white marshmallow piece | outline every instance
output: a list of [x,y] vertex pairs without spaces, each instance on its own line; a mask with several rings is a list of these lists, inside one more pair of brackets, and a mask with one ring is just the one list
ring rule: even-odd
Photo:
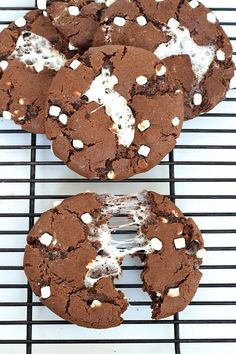
[[162,248],[162,241],[157,238],[152,238],[150,242],[151,247],[155,250],[158,251],[160,251]]
[[90,224],[92,222],[92,218],[91,214],[87,213],[85,213],[81,215],[81,219],[84,224]]
[[68,9],[69,14],[72,16],[78,16],[80,13],[80,11],[78,7],[76,6],[69,6]]
[[185,238],[183,237],[175,239],[174,240],[174,244],[176,249],[181,249],[186,247],[186,245]]
[[147,130],[150,126],[151,124],[149,120],[143,120],[142,122],[137,125],[138,129],[143,132],[143,131]]
[[160,68],[156,68],[156,74],[157,76],[161,76],[165,75],[165,74],[167,70],[165,66],[163,64]]
[[70,65],[70,69],[71,67],[74,71],[75,70],[80,66],[81,62],[80,61],[75,59],[75,60],[72,61]]
[[99,307],[103,304],[98,300],[93,300],[93,301],[90,307],[93,308]]
[[205,257],[206,251],[204,248],[199,250],[198,250],[196,254],[197,258],[200,258],[201,259]]
[[231,79],[230,84],[230,89],[235,89],[236,87],[236,76],[235,76]]
[[223,52],[220,48],[218,51],[217,49],[216,55],[218,60],[220,61],[224,61],[225,59],[225,55],[224,50]]
[[8,62],[4,60],[0,62],[0,68],[3,70],[1,71],[5,71],[6,70],[8,66]]
[[112,86],[116,86],[114,85],[118,84],[118,80],[117,76],[113,75],[109,78],[109,84]]
[[83,149],[84,145],[82,141],[78,139],[74,139],[76,140],[73,140],[72,144],[75,149]]
[[107,175],[108,179],[112,179],[111,180],[115,178],[115,174],[114,171],[109,171]]
[[58,119],[59,119],[60,122],[64,125],[66,125],[68,121],[68,118],[66,114],[60,114]]
[[174,126],[178,126],[180,122],[180,119],[177,117],[176,117],[172,119],[172,125]]
[[217,19],[214,13],[210,12],[207,14],[207,18],[208,22],[213,23],[213,24],[216,23]]
[[113,23],[117,26],[121,27],[125,25],[126,21],[125,18],[117,16],[116,16],[113,21]]
[[26,25],[26,21],[24,17],[21,17],[15,20],[15,22],[16,26],[20,28],[25,26]]
[[169,19],[167,24],[169,28],[173,31],[177,29],[178,28],[180,24],[179,21],[178,22],[175,18],[171,18]]
[[141,26],[145,26],[147,23],[147,21],[145,17],[143,16],[138,16],[136,19],[137,23]]
[[45,286],[41,288],[41,298],[46,299],[50,297],[51,293],[50,287],[49,286]]
[[117,0],[106,0],[105,4],[106,4],[107,7],[109,7]]
[[70,43],[69,43],[68,47],[70,51],[74,51],[78,49],[78,48],[74,46]]
[[59,106],[52,105],[49,110],[49,115],[51,116],[58,117],[60,115],[61,109]]
[[193,0],[189,2],[190,7],[194,9],[198,7],[199,6],[199,2],[197,0]]
[[162,217],[160,219],[162,223],[168,223],[168,220],[166,218]]
[[141,145],[138,151],[138,154],[143,156],[146,157],[147,157],[150,151],[150,147],[149,147],[145,145]]
[[40,243],[46,246],[49,246],[52,242],[53,238],[52,235],[49,234],[49,233],[45,233],[41,235],[39,239]]
[[47,11],[43,11],[43,16],[48,17]]
[[38,71],[38,73],[44,70],[44,65],[41,63],[39,62],[35,64],[34,67],[37,73]]
[[60,201],[54,201],[53,204],[54,209],[55,208],[61,204],[62,202],[62,200],[58,200]]
[[42,10],[46,10],[46,8],[47,0],[37,0],[37,5],[38,9]]
[[201,105],[202,101],[202,95],[199,93],[195,93],[197,94],[194,94],[193,98],[193,102],[195,106],[197,106]]
[[168,296],[173,297],[178,297],[180,295],[180,291],[179,288],[170,288],[167,294]]
[[141,75],[142,76],[137,77],[136,80],[137,84],[142,85],[146,84],[148,80],[146,77]]
[[10,120],[12,117],[12,116],[11,112],[7,111],[3,111],[2,114],[3,118],[8,119],[6,120]]

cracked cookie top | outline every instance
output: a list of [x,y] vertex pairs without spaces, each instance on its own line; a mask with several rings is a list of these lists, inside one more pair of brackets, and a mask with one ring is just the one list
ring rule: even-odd
[[135,46],[146,49],[152,52],[159,58],[164,61],[165,66],[170,69],[185,92],[185,119],[193,118],[211,109],[224,98],[234,71],[234,64],[232,60],[232,47],[230,42],[214,14],[197,0],[164,0],[160,1],[152,0],[118,0],[104,11],[100,21],[100,26],[94,35],[93,46],[97,46],[105,44],[118,44]]
[[183,94],[175,85],[169,71],[155,55],[143,49],[133,47],[117,46],[105,46],[98,48],[91,48],[83,55],[77,55],[60,70],[53,81],[49,91],[46,124],[46,133],[48,138],[52,140],[52,148],[57,157],[64,161],[67,166],[78,173],[88,178],[94,178],[116,180],[121,180],[138,173],[146,171],[158,164],[166,154],[170,152],[175,145],[181,130],[183,119]]
[[[203,255],[203,242],[200,232],[192,219],[186,219],[180,210],[167,198],[153,192],[144,192],[138,195],[128,196],[98,195],[91,193],[82,194],[66,199],[56,207],[42,214],[28,236],[24,260],[24,268],[32,289],[44,304],[61,317],[71,322],[82,326],[96,328],[106,328],[119,325],[122,321],[122,314],[128,306],[127,300],[122,292],[115,288],[114,279],[120,276],[122,272],[121,265],[124,258],[129,255],[140,257],[143,264],[141,276],[143,283],[143,290],[148,292],[152,301],[152,319],[164,318],[184,309],[191,300],[195,293],[201,276],[199,269]],[[126,228],[126,233],[121,233],[122,228]],[[130,237],[125,237],[127,232]]]
[[98,28],[102,12],[105,8],[111,5],[115,0],[65,0],[59,1],[53,0],[55,1],[47,1],[47,12],[52,21],[54,26],[68,39],[70,43],[70,47],[79,50],[81,53],[88,49],[91,45],[94,34]]
[[23,129],[35,133],[44,133],[45,107],[46,95],[52,80],[56,73],[65,63],[67,59],[71,57],[67,41],[52,25],[48,17],[42,11],[34,10],[29,12],[26,16],[19,18],[0,33],[0,111],[4,118],[9,119],[13,119],[15,123],[21,125]]

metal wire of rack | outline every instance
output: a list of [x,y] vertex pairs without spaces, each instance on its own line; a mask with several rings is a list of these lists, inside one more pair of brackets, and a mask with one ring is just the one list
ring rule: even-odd
[[[231,90],[222,104],[201,118],[186,122],[177,146],[162,163],[151,171],[122,182],[105,182],[85,180],[67,169],[51,154],[49,142],[43,137],[27,133],[19,129],[10,122],[0,121],[0,354],[38,354],[43,351],[50,354],[67,352],[73,354],[80,351],[86,354],[92,354],[96,352],[127,354],[134,350],[138,353],[186,354],[213,353],[236,354],[236,263],[235,259],[236,243],[236,160],[235,156],[236,116],[236,90]],[[150,316],[150,300],[142,291],[139,276],[141,266],[136,259],[128,259],[123,267],[123,276],[117,283],[117,287],[123,289],[130,301],[130,307],[124,317],[124,324],[118,328],[106,330],[90,330],[74,326],[58,318],[39,303],[38,299],[33,296],[23,272],[22,261],[26,235],[41,212],[51,207],[52,202],[89,189],[97,192],[134,193],[145,188],[167,195],[189,216],[193,217],[199,225],[205,238],[207,253],[205,263],[201,268],[203,276],[198,292],[188,308],[180,314],[160,321],[151,321]],[[236,55],[236,7],[235,0],[226,0],[222,1],[204,0],[203,3],[214,10],[231,39]],[[36,5],[34,0],[0,0],[0,29]]]

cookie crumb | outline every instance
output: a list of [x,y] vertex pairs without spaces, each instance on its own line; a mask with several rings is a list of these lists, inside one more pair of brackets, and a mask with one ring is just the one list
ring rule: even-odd
[[85,213],[81,215],[81,220],[84,222],[82,223],[89,224],[92,222],[92,218],[91,214],[87,213]]
[[186,245],[185,238],[183,237],[175,239],[174,240],[174,244],[176,249],[181,249],[186,247]]

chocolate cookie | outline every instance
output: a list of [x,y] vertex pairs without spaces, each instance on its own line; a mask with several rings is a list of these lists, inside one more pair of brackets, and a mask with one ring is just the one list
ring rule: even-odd
[[97,29],[98,29],[102,11],[107,6],[114,2],[114,0],[70,0],[55,0],[53,1],[48,1],[47,13],[52,20],[54,26],[70,41],[70,45],[71,49],[78,49],[81,53],[88,49],[91,45],[93,37]]
[[45,123],[47,137],[52,140],[52,148],[57,157],[65,162],[67,166],[76,172],[88,178],[95,178],[121,180],[138,173],[146,171],[158,164],[161,160],[175,145],[182,126],[183,116],[183,95],[181,91],[176,89],[168,70],[155,55],[145,50],[133,47],[115,46],[106,46],[98,48],[90,48],[83,56],[77,55],[60,70],[55,78],[49,91],[48,104],[48,116]]
[[164,61],[165,66],[173,73],[185,93],[185,119],[190,119],[210,110],[224,98],[234,71],[234,64],[232,60],[232,47],[230,42],[214,14],[197,0],[164,0],[160,1],[152,0],[117,0],[113,5],[104,11],[101,20],[101,24],[94,37],[93,45],[98,46],[104,44],[117,44],[137,46],[149,50]]
[[[144,192],[140,195],[119,197],[108,195],[97,195],[93,193],[81,194],[67,199],[55,208],[43,213],[29,234],[24,259],[24,268],[32,289],[42,302],[54,312],[66,320],[85,327],[106,328],[119,325],[122,321],[121,315],[126,310],[128,303],[123,293],[115,289],[114,279],[121,275],[121,265],[123,258],[127,255],[140,256],[144,266],[141,276],[144,291],[148,292],[152,301],[152,319],[158,319],[172,315],[186,307],[194,295],[201,277],[201,273],[198,269],[202,261],[203,253],[203,242],[200,232],[192,219],[186,219],[179,209],[168,199],[153,192]],[[128,239],[123,239],[121,234],[115,232],[125,226],[128,231],[131,226],[136,228],[136,233],[131,233],[132,237]]]
[[48,89],[56,73],[64,64],[67,58],[71,57],[68,47],[68,43],[64,38],[52,25],[48,17],[44,16],[42,11],[34,10],[28,13],[25,17],[19,18],[0,33],[0,112],[3,117],[7,119],[13,119],[15,123],[21,125],[23,129],[35,133],[44,133],[45,105]]

